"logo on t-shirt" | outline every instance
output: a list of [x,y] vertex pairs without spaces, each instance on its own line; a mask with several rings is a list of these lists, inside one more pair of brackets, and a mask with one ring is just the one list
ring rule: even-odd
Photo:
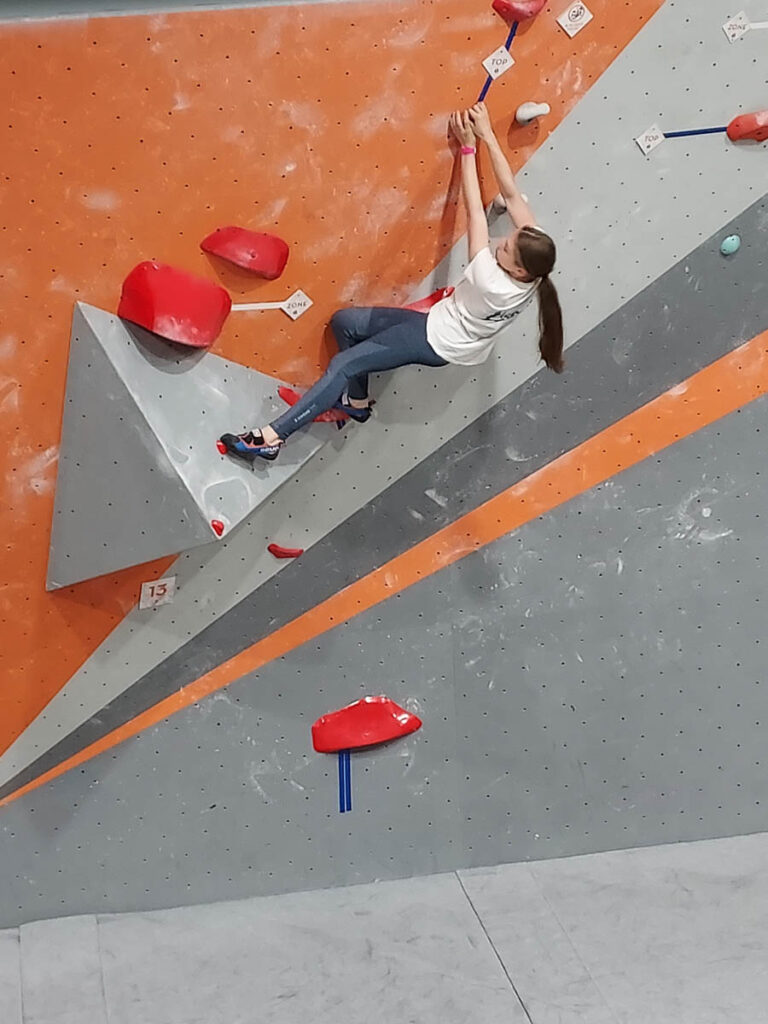
[[521,309],[515,309],[517,310],[495,312],[489,316],[482,318],[487,322],[502,322],[514,319],[519,313]]

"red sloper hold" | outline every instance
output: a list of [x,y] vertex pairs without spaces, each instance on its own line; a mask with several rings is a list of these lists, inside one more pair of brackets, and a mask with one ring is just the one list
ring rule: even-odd
[[507,23],[519,22],[529,20],[539,14],[546,4],[547,0],[493,0],[492,7]]
[[727,128],[728,137],[733,141],[750,139],[760,142],[768,140],[768,110],[741,115],[732,120]]
[[299,557],[304,553],[304,549],[294,548],[289,548],[271,542],[268,546],[267,550],[275,557],[281,559],[291,559]]
[[277,236],[265,233],[259,233],[235,226],[228,226],[217,229],[200,243],[203,251],[216,255],[269,280],[277,279],[282,273],[288,260],[289,248],[286,242]]
[[207,347],[216,340],[231,310],[231,298],[224,288],[215,283],[170,266],[148,261],[135,266],[124,282],[117,316],[135,323],[169,340],[194,347]]
[[386,696],[365,697],[348,706],[320,717],[312,727],[313,746],[316,751],[328,753],[368,746],[399,738],[418,730],[423,724],[418,717],[406,711]]
[[404,307],[406,309],[413,310],[419,312],[427,312],[430,308],[443,299],[451,295],[454,291],[454,287],[445,287],[437,290],[430,295],[420,300],[418,300]]

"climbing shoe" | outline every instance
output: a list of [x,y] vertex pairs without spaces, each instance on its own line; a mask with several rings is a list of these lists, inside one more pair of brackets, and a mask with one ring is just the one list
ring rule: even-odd
[[228,433],[221,436],[217,444],[219,451],[223,454],[229,454],[233,456],[242,458],[250,462],[257,458],[273,461],[278,457],[280,446],[266,444],[261,433],[256,433],[249,431],[240,435]]

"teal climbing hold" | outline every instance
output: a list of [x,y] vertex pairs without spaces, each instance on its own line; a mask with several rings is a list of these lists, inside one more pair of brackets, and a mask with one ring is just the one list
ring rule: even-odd
[[727,256],[733,255],[738,252],[741,246],[741,240],[739,236],[734,234],[725,238],[722,243],[720,249],[722,255]]

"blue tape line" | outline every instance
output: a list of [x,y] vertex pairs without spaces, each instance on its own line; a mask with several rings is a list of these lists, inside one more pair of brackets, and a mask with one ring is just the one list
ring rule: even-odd
[[673,132],[667,132],[663,133],[665,139],[705,135],[727,132],[727,126],[722,127],[688,130]]
[[[514,22],[511,28],[507,39],[505,43],[505,48],[508,52],[515,37],[518,27],[519,22]],[[485,98],[494,79],[489,74],[479,96],[477,102],[482,102]]]
[[339,808],[341,814],[352,810],[351,779],[351,754],[350,750],[340,750],[338,754],[339,794]]

